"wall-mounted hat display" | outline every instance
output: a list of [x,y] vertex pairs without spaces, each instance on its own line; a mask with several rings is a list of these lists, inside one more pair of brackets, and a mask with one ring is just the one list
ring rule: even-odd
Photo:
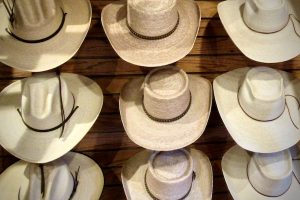
[[48,162],[60,157],[72,149],[86,134],[92,126],[97,118],[101,110],[103,102],[103,95],[101,89],[96,82],[84,76],[68,73],[63,73],[59,75],[45,72],[36,74],[28,78],[14,82],[1,91],[0,96],[0,119],[1,123],[0,130],[0,143],[8,152],[21,159],[29,162],[40,163]]
[[280,200],[295,200],[299,199],[300,191],[300,185],[293,174],[292,158],[288,150],[268,154],[250,153],[236,145],[227,151],[222,158],[222,169],[226,183],[231,194],[235,200],[250,200],[254,199],[259,200],[265,200],[274,198]]
[[207,200],[211,199],[212,193],[212,169],[208,157],[200,151],[193,149],[186,150],[180,149],[175,151],[163,152],[153,152],[145,150],[137,154],[128,160],[123,167],[121,175],[123,185],[127,199],[132,200],[137,200],[144,199],[142,200],[162,199],[167,200],[180,199],[184,199],[188,200],[197,199]]
[[33,199],[56,200],[65,200],[69,199],[76,200],[98,200],[102,192],[104,181],[103,175],[101,169],[93,160],[88,157],[78,153],[69,152],[59,159],[47,164],[33,164],[22,161],[19,161],[7,168],[0,176],[1,199],[13,199],[20,200]]
[[261,62],[270,63],[282,62],[292,59],[300,54],[300,1],[296,0],[227,0],[218,4],[218,12],[223,25],[228,34],[237,47],[248,57],[253,60]]
[[77,51],[81,45],[88,31],[90,25],[92,12],[89,0],[16,0],[3,0],[0,6],[0,61],[9,66],[28,71],[45,71],[56,67],[68,61]]
[[231,71],[221,75],[216,78],[213,83],[215,97],[218,109],[222,119],[228,131],[238,145],[250,151],[264,153],[269,153],[284,150],[296,144],[300,138],[300,119],[299,108],[300,84],[299,80],[293,78],[289,73],[266,67],[258,67],[254,68],[242,68]]
[[209,81],[199,76],[187,75],[183,70],[173,66],[167,66],[165,67],[157,68],[149,72],[145,78],[134,79],[127,83],[123,88],[120,95],[119,104],[121,119],[127,134],[132,141],[141,146],[148,149],[160,151],[164,151],[173,150],[187,146],[197,140],[202,134],[206,126],[210,114],[212,97],[212,89]]
[[113,48],[121,58],[130,63],[141,66],[152,67],[167,65],[175,62],[187,55],[192,49],[197,36],[198,31],[200,24],[200,9],[196,3],[192,0],[166,0],[162,1],[134,0],[120,1],[114,2],[103,8],[101,15],[102,24],[105,32]]

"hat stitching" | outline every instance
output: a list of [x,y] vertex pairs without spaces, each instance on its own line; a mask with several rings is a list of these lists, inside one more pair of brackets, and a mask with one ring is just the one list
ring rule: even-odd
[[[146,176],[148,169],[147,169],[144,176],[144,182],[145,188],[147,192],[153,200],[161,200],[157,198],[150,192],[148,185],[147,186]],[[182,200],[186,198],[190,193],[192,189],[192,183],[191,184],[189,191],[181,198],[177,200]],[[194,170],[192,173],[192,182],[193,182],[195,180],[196,176],[196,174]]]
[[[155,121],[160,122],[171,122],[176,121],[183,117],[188,112],[191,105],[192,99],[192,95],[190,91],[190,98],[189,103],[186,109],[183,113],[176,117],[169,119],[162,119],[155,117],[148,113],[148,112],[145,107],[143,99],[142,102],[142,106],[144,111],[149,118]],[[144,99],[144,96],[143,97]]]
[[180,17],[178,12],[178,16],[177,21],[173,29],[167,33],[159,36],[147,36],[140,34],[133,30],[133,29],[129,24],[127,19],[126,22],[127,26],[131,33],[139,38],[147,40],[159,40],[165,38],[169,36],[173,33],[174,33],[178,26],[180,21]]
[[[8,34],[14,38],[22,42],[27,43],[39,43],[44,42],[52,38],[58,34],[64,25],[65,21],[65,20],[67,13],[66,14],[62,8],[61,9],[61,10],[63,14],[62,20],[58,28],[55,32],[48,36],[44,38],[36,40],[28,40],[20,37],[16,35],[7,28],[5,29]],[[10,14],[8,15],[14,15],[14,13]],[[14,20],[14,17],[11,18]]]
[[75,100],[74,94],[72,92],[73,102],[73,106],[71,111],[69,115],[65,118],[65,116],[63,104],[62,95],[61,84],[61,80],[60,75],[58,75],[59,85],[60,103],[61,112],[62,122],[56,126],[48,129],[38,129],[33,127],[26,123],[22,115],[20,108],[17,109],[17,111],[19,114],[21,118],[24,125],[31,130],[35,131],[36,132],[50,132],[57,129],[61,127],[62,128],[61,131],[60,137],[62,137],[64,131],[65,125],[68,121],[73,115],[79,107],[80,106],[75,106],[76,101]]
[[279,197],[286,193],[290,188],[292,184],[292,181],[290,184],[287,190],[280,195],[274,196],[267,195],[260,192],[253,186],[249,178],[249,174],[248,170],[249,164],[251,162],[248,162],[246,170],[247,171],[246,174],[247,172],[247,177],[248,181],[254,190],[258,193],[266,197]]
[[[267,122],[274,121],[281,117],[283,114],[285,110],[285,108],[280,115],[272,119],[268,120],[263,120],[257,119],[249,115],[243,108],[240,103],[239,97],[238,96],[240,88],[239,87],[237,94],[237,99],[239,106],[244,113],[245,114],[250,118],[256,121],[263,122]],[[291,116],[290,109],[288,105],[287,106],[287,102],[285,98],[285,106],[287,109],[289,116],[290,119],[293,125],[296,129],[298,129],[300,128],[296,125]],[[291,95],[287,94],[289,95],[285,95],[285,97],[292,97],[297,101],[298,105],[298,111],[300,108],[300,103],[296,96]]]

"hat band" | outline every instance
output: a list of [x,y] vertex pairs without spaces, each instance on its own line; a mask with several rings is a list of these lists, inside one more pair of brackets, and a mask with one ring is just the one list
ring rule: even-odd
[[[39,43],[44,42],[52,38],[58,34],[64,25],[65,21],[65,20],[67,13],[66,14],[62,8],[61,7],[62,14],[63,14],[61,22],[59,26],[55,32],[54,32],[50,35],[44,38],[36,40],[28,40],[18,36],[15,34],[8,28],[5,29],[8,34],[14,38],[22,42],[27,43]],[[11,25],[13,26],[13,22],[15,21],[14,10],[15,0],[14,3],[11,9],[9,9],[9,6],[4,3],[6,9],[10,17],[9,17]],[[3,2],[5,2],[4,0]]]
[[[250,118],[256,121],[263,122],[267,122],[274,121],[281,117],[285,111],[285,109],[284,109],[281,114],[274,118],[273,119],[265,120],[258,119],[254,117],[249,115],[243,108],[241,105],[238,95],[240,88],[238,89],[237,98],[239,106],[244,113]],[[287,109],[289,116],[290,119],[293,125],[296,129],[300,129],[299,128],[295,123],[292,118],[290,111],[290,109],[287,103],[286,98],[286,97],[290,97],[294,98],[297,102],[298,106],[298,111],[300,108],[300,101],[297,99],[298,98],[292,95],[285,95],[285,108],[287,108]]]
[[76,103],[74,95],[72,93],[73,100],[73,104],[72,109],[70,113],[66,118],[65,115],[63,104],[62,95],[61,86],[61,82],[60,75],[58,75],[59,85],[60,103],[61,112],[62,122],[58,125],[54,127],[47,129],[38,129],[31,126],[26,123],[22,115],[22,113],[19,108],[17,110],[21,118],[24,125],[31,130],[35,131],[36,132],[50,132],[55,130],[62,127],[60,137],[62,137],[64,131],[65,125],[79,107],[80,106],[75,106],[75,102]]
[[[147,169],[145,174],[144,179],[145,188],[147,192],[153,200],[161,200],[157,198],[151,193],[147,184],[146,178],[147,170],[149,169]],[[182,200],[186,198],[190,193],[192,188],[192,183],[191,184],[191,185],[188,191],[182,198],[181,198],[177,200]],[[192,175],[192,182],[193,182],[196,177],[196,174],[193,170]]]
[[[80,165],[77,170],[76,172],[75,170],[75,175],[74,175],[70,172],[73,179],[73,184],[74,182],[72,192],[69,198],[69,200],[71,200],[76,192],[79,182],[78,177],[78,176],[80,168]],[[41,190],[42,198],[44,197],[45,193],[45,179],[44,170],[44,166],[43,164],[39,164],[39,167],[41,171]],[[18,200],[21,200],[21,188],[20,186],[18,193]]]
[[185,116],[185,114],[189,111],[191,104],[192,100],[192,96],[190,91],[190,98],[189,103],[187,107],[183,113],[176,117],[168,119],[163,119],[155,117],[150,114],[149,113],[146,109],[144,103],[143,99],[142,102],[142,106],[144,111],[148,117],[154,121],[161,122],[172,122],[178,120],[184,116]]
[[180,17],[178,12],[178,16],[177,21],[173,29],[168,32],[168,33],[157,36],[148,36],[141,34],[137,33],[130,25],[129,26],[128,19],[126,23],[128,28],[132,34],[138,37],[139,38],[147,40],[157,40],[165,38],[169,36],[173,33],[174,33],[178,26],[180,21]]
[[281,194],[276,196],[272,196],[264,194],[257,190],[252,184],[249,178],[249,174],[248,170],[249,166],[249,162],[248,162],[246,170],[247,172],[247,178],[252,188],[258,193],[266,197],[279,197],[285,194],[290,188],[292,184],[292,181],[291,183],[286,191]]
[[300,38],[300,33],[298,33],[296,29],[295,22],[293,21],[293,17],[300,25],[300,20],[297,18],[296,17],[294,14],[289,14],[289,19],[285,26],[282,28],[280,30],[268,33],[262,32],[255,30],[250,27],[245,23],[244,24],[250,29],[255,32],[262,34],[271,34],[279,32],[285,28],[289,23],[290,20],[292,23],[295,34]]

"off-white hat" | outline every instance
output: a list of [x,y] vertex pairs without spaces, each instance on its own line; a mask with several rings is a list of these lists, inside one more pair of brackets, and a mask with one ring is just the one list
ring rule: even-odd
[[299,183],[300,185],[300,142],[298,142],[295,146],[291,147],[290,150],[292,156],[293,162],[293,171],[295,176]]
[[246,68],[242,68],[231,71],[221,75],[215,79],[213,84],[215,97],[218,109],[222,119],[228,131],[235,141],[242,147],[250,151],[264,153],[270,153],[280,151],[289,148],[298,142],[300,138],[300,123],[299,108],[300,84],[299,80],[293,79],[292,75],[285,72],[265,67],[257,67],[252,69]]
[[230,37],[238,48],[248,57],[253,60],[266,63],[273,63],[286,61],[291,59],[300,54],[300,1],[298,0],[228,0],[218,4],[218,12],[223,25]]
[[92,12],[89,0],[3,0],[0,3],[0,61],[9,66],[24,70],[33,72],[49,70],[58,66],[69,60],[77,51],[81,45],[88,31],[90,25]]
[[123,167],[121,175],[123,186],[127,199],[132,200],[148,200],[157,199],[172,200],[177,199],[196,200],[209,200],[212,196],[212,170],[210,162],[207,156],[200,151],[193,149],[187,150],[179,149],[179,150],[163,152],[153,152],[145,150],[137,154],[128,160]]
[[76,200],[98,200],[102,192],[104,181],[102,172],[99,166],[91,159],[81,154],[70,152],[64,156],[53,162],[41,165],[28,163],[23,161],[19,161],[7,168],[0,176],[1,199],[32,200],[65,200],[69,199]]
[[92,80],[86,77],[80,75],[65,73],[58,76],[54,73],[47,73],[46,72],[36,74],[29,78],[17,81],[6,87],[0,94],[0,119],[1,123],[0,130],[0,143],[8,152],[21,159],[29,162],[38,163],[43,163],[48,162],[60,157],[72,149],[86,134],[94,123],[101,110],[103,102],[103,95],[100,87]]
[[267,154],[256,153],[252,154],[236,145],[227,151],[222,158],[222,171],[229,190],[235,200],[265,200],[269,199],[288,200],[295,200],[299,199],[300,191],[300,185],[297,181],[292,172],[292,161],[291,156],[288,150]]
[[162,1],[152,0],[122,0],[110,4],[103,8],[101,15],[101,19],[104,30],[112,46],[119,56],[126,61],[133,64],[148,67],[153,67],[165,65],[173,63],[186,56],[191,50],[195,42],[200,24],[200,9],[194,0],[166,0]]
[[119,104],[121,119],[127,134],[132,141],[145,148],[158,151],[167,151],[182,148],[196,141],[202,134],[207,124],[211,108],[212,94],[211,85],[209,81],[199,76],[188,76],[183,70],[173,66],[157,68],[147,74],[146,78],[142,78],[134,79],[127,83],[122,90],[120,95]]

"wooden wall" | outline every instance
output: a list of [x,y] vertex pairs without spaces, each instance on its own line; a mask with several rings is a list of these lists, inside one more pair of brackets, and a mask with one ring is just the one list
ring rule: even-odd
[[[145,75],[149,69],[132,65],[121,60],[116,54],[110,45],[101,27],[100,14],[103,7],[111,2],[110,0],[91,0],[93,11],[93,18],[91,27],[88,35],[85,41],[75,57],[60,67],[61,72],[70,72],[85,75],[95,80],[101,87],[104,93],[104,105],[101,114],[92,129],[76,147],[74,150],[81,152],[93,158],[101,167],[104,173],[105,179],[105,186],[101,198],[103,200],[115,200],[126,199],[122,187],[120,180],[120,175],[122,164],[129,158],[142,149],[130,141],[123,129],[118,109],[118,103],[119,93],[122,87],[129,79],[139,77]],[[248,59],[237,49],[224,30],[217,13],[217,4],[221,1],[213,0],[202,0],[197,2],[201,8],[202,16],[201,27],[194,47],[188,56],[175,64],[189,73],[200,74],[204,77],[212,81],[216,76],[230,70],[247,66],[257,66],[262,64]],[[222,156],[226,150],[235,144],[223,124],[221,120],[214,102],[213,103],[212,111],[208,125],[202,137],[191,146],[204,151],[209,157],[213,166],[214,178],[213,199],[218,200],[232,199],[229,193],[221,171],[220,165]],[[11,68],[0,64],[0,90],[16,79],[25,77],[30,75],[30,73],[17,70]],[[288,62],[271,65],[270,66],[288,71],[300,76],[300,55],[298,57]],[[17,159],[0,147],[0,173]]]

